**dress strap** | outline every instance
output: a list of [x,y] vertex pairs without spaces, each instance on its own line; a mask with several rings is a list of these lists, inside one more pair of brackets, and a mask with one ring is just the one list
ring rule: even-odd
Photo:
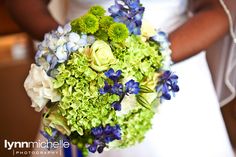
[[219,1],[223,8],[228,17],[229,20],[230,34],[233,39],[234,43],[236,43],[236,36],[234,32],[233,23],[233,19],[229,10],[227,6],[224,1],[225,0],[219,0]]

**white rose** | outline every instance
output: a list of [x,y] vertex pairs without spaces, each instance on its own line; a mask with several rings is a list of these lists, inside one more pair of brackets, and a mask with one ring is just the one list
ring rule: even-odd
[[32,107],[34,107],[36,111],[40,112],[42,110],[49,100],[51,100],[51,102],[56,102],[60,100],[61,99],[59,94],[58,93],[53,87],[53,78],[49,77],[43,69],[43,68],[36,65],[35,64],[31,64],[31,68],[27,77],[24,83],[24,87],[29,97],[31,98],[32,102]]

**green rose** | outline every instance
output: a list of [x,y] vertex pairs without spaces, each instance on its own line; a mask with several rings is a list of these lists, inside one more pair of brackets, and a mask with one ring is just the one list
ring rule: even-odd
[[68,127],[66,119],[57,111],[60,110],[56,107],[54,108],[50,111],[49,115],[43,118],[43,123],[45,127],[48,127],[49,126],[56,129],[61,132],[61,133],[69,136],[71,133],[69,126]]
[[116,62],[116,60],[109,45],[105,42],[101,40],[96,40],[98,41],[95,41],[91,48],[91,56],[90,56],[92,61],[91,63],[91,67],[95,70],[100,72],[103,71],[108,70],[111,64],[115,64]]
[[144,86],[144,91],[145,91],[145,88],[150,90],[151,91],[146,90],[148,92],[142,92],[144,93],[140,92],[143,94],[141,94],[144,99],[150,104],[153,104],[156,100],[158,96],[158,94],[155,89],[158,82],[159,75],[160,75],[159,73],[155,73],[154,75],[148,78],[143,82],[141,84],[141,92],[142,90],[142,86]]

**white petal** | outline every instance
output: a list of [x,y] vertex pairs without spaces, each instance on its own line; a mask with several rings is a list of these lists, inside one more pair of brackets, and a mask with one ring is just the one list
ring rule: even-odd
[[80,36],[76,33],[73,32],[69,34],[69,41],[71,42],[75,42],[76,43],[80,40]]
[[53,87],[53,78],[49,77],[43,69],[42,67],[37,66],[34,64],[32,64],[30,69],[29,74],[26,79],[24,83],[24,86],[27,93],[30,98],[31,98],[32,102],[32,107],[34,107],[36,111],[41,111],[45,106],[50,99],[53,102],[58,101],[60,100],[60,96],[57,92]]
[[66,59],[67,61],[67,56],[68,58],[67,53],[66,51],[65,51],[63,46],[59,46],[56,51],[56,55],[58,59],[58,62],[61,63],[65,61]]
[[66,24],[64,27],[64,31],[65,33],[69,33],[71,31],[71,27],[70,23]]
[[57,28],[57,32],[61,34],[65,33],[64,32],[63,28],[60,26]]

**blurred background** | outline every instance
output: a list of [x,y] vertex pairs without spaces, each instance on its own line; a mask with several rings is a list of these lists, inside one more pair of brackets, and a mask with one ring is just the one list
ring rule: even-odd
[[[0,101],[0,113],[0,123],[1,129],[0,142],[1,140],[0,155],[2,157],[7,157],[12,156],[12,151],[7,151],[3,146],[5,138],[9,141],[35,141],[39,129],[40,123],[40,113],[35,112],[33,108],[30,108],[31,102],[26,93],[23,86],[24,81],[29,71],[31,62],[34,62],[35,46],[36,41],[35,41],[18,27],[11,18],[4,4],[4,0],[0,0],[0,24],[1,22],[0,31]],[[59,1],[55,0],[50,3],[49,7],[53,15],[60,23],[64,23],[65,11],[66,5],[66,1],[61,0]]]
[[[2,147],[4,139],[11,141],[34,141],[38,133],[40,121],[40,113],[35,112],[33,108],[30,107],[31,103],[30,99],[27,96],[23,86],[24,81],[28,73],[31,63],[34,62],[35,46],[36,41],[35,41],[18,27],[11,18],[7,11],[5,6],[3,0],[0,0],[0,71],[0,108],[0,120],[1,132],[0,139],[1,141],[0,156],[5,157],[12,156],[12,152],[8,152],[7,150]],[[234,147],[236,146],[236,99],[229,104],[225,106],[222,111],[231,141]],[[66,0],[52,0],[49,6],[51,12],[54,17],[59,23],[65,23],[66,7],[67,3]]]

